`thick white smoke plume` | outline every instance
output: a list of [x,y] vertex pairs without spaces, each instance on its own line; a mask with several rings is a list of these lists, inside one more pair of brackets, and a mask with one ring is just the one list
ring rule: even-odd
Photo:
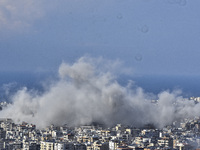
[[151,103],[151,97],[144,92],[142,88],[131,88],[130,86],[124,87],[117,82],[111,72],[105,70],[102,72],[102,67],[97,65],[100,64],[89,58],[83,57],[73,64],[62,63],[59,69],[59,73],[60,79],[51,84],[44,93],[39,94],[35,91],[31,91],[24,88],[18,91],[12,98],[12,104],[9,104],[4,110],[0,112],[0,117],[4,118],[6,117],[11,118],[16,122],[24,121],[35,124],[40,127],[44,127],[51,124],[59,125],[66,124],[73,126],[74,125],[89,124],[93,122],[97,122],[109,125],[120,123],[138,126],[151,123],[158,127],[162,127],[175,121],[187,117],[193,117],[199,115],[200,109],[200,105],[188,100],[184,100],[177,91],[173,92],[164,91],[157,95],[158,103],[156,104]]

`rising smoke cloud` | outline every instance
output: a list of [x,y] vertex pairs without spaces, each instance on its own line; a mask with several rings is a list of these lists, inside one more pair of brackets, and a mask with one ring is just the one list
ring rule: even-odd
[[200,109],[200,105],[188,100],[183,99],[179,91],[168,92],[170,91],[164,91],[155,96],[159,99],[157,104],[152,104],[150,95],[144,92],[142,88],[138,87],[133,88],[129,85],[125,87],[122,86],[117,82],[115,76],[108,70],[113,70],[107,66],[114,66],[106,63],[105,67],[99,66],[103,60],[99,61],[86,57],[82,57],[73,64],[62,63],[59,68],[59,79],[51,83],[42,94],[34,90],[29,90],[25,87],[17,92],[12,97],[12,104],[10,104],[2,111],[0,113],[0,118],[11,118],[16,122],[20,122],[24,121],[35,124],[39,127],[44,127],[51,124],[60,125],[67,124],[71,126],[78,125],[89,124],[93,122],[98,122],[107,125],[112,125],[118,123],[123,123],[123,124],[139,126],[149,123],[151,123],[158,127],[162,127],[172,123],[173,121],[182,119],[186,117],[193,117],[199,115]]

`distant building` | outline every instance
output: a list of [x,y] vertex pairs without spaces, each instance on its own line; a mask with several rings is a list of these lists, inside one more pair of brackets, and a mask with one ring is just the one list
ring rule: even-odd
[[42,150],[54,150],[54,142],[49,142],[41,141],[40,148]]

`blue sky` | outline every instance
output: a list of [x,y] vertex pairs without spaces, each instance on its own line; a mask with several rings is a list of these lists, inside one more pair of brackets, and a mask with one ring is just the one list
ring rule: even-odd
[[85,55],[93,57],[103,57],[110,60],[119,60],[123,62],[126,67],[133,68],[135,74],[140,75],[200,75],[200,8],[200,0],[105,0],[61,0],[57,1],[49,0],[20,0],[16,1],[12,0],[0,0],[0,72],[25,72],[42,72],[57,71],[58,67],[63,61],[72,62]]

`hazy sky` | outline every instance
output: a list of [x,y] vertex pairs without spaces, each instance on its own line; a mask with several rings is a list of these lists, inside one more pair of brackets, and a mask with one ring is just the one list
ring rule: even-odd
[[82,56],[87,55],[94,57],[102,57],[113,60],[119,60],[123,62],[125,66],[133,68],[135,74],[141,74],[146,75],[151,74],[196,75],[200,75],[200,1],[198,0],[60,0],[56,1],[50,0],[0,0],[0,72],[9,71],[27,71],[38,72],[57,71],[59,65],[64,61],[69,62],[73,62]]

